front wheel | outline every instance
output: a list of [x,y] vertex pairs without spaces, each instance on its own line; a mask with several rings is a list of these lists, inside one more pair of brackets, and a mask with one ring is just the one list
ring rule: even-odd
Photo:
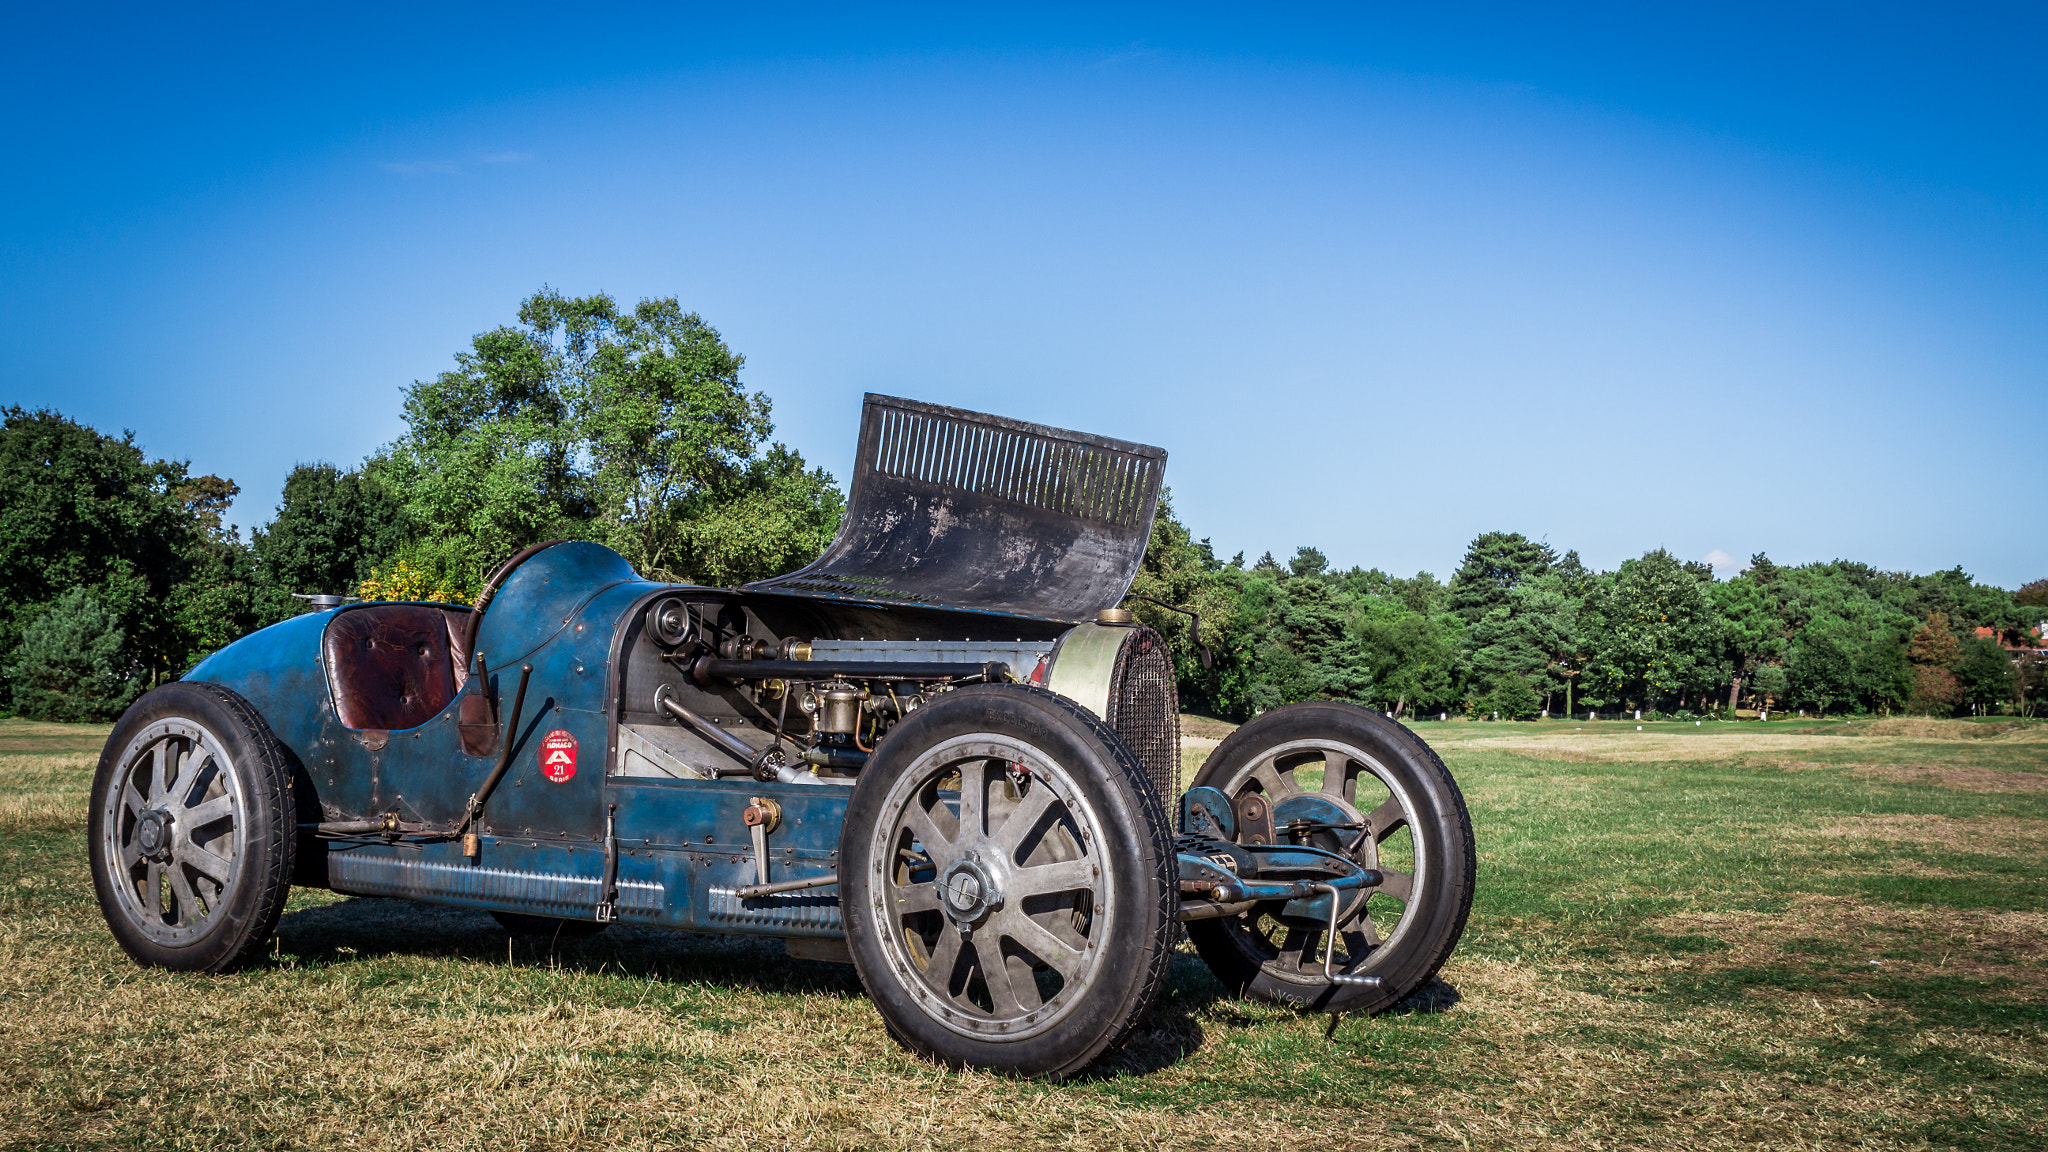
[[[1343,904],[1334,941],[1327,921],[1280,902],[1262,903],[1237,916],[1189,922],[1188,935],[1212,971],[1232,994],[1338,1012],[1372,1013],[1392,1007],[1431,978],[1452,953],[1465,927],[1475,889],[1476,853],[1471,821],[1462,796],[1443,762],[1413,732],[1375,712],[1347,704],[1316,702],[1276,708],[1240,728],[1215,749],[1193,783],[1221,790],[1240,816],[1239,836],[1310,845],[1340,853],[1381,875],[1380,883]],[[1324,976],[1325,962],[1349,975],[1379,977],[1378,986],[1334,985]]]
[[204,682],[173,682],[148,692],[125,712],[103,749],[90,799],[89,855],[98,901],[115,940],[139,963],[178,970],[224,972],[249,960],[274,931],[288,895],[296,842],[291,760],[252,705],[230,689]]
[[941,1062],[1028,1076],[1062,1076],[1079,1071],[1124,1041],[1155,996],[1170,958],[1176,911],[1175,862],[1165,810],[1133,755],[1106,726],[1071,701],[1028,685],[984,685],[947,692],[897,726],[869,760],[850,798],[841,841],[841,887],[849,949],[863,982],[893,1035],[914,1051]]

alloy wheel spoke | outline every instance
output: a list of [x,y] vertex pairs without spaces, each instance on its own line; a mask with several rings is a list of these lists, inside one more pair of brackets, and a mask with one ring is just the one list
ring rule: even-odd
[[152,860],[146,865],[143,894],[143,902],[152,917],[161,919],[163,911],[163,890],[164,868],[160,862]]
[[1390,795],[1388,799],[1376,808],[1368,818],[1374,841],[1383,841],[1395,831],[1407,824],[1407,817],[1398,797]]
[[187,748],[175,756],[169,764],[170,771],[164,783],[164,794],[160,797],[166,804],[180,800],[188,791],[203,751],[195,745]]
[[1044,782],[1034,782],[1006,818],[1004,824],[992,837],[1006,858],[1014,861],[1025,840],[1033,831],[1057,798]]
[[1327,797],[1341,801],[1344,797],[1349,771],[1350,759],[1342,753],[1332,750],[1325,752],[1323,776],[1321,791]]
[[1374,891],[1384,894],[1404,904],[1409,903],[1412,897],[1413,878],[1410,874],[1396,870],[1381,868],[1380,871],[1382,879],[1380,884]]
[[[1042,1004],[1028,966],[1017,960],[1006,957],[998,940],[978,938],[974,943],[979,968],[990,995],[993,1015],[1000,1018],[1017,1016],[1034,1010]],[[1017,968],[1022,968],[1021,979]]]
[[941,910],[941,904],[935,881],[894,886],[895,910],[898,915],[904,915]]
[[1010,940],[1039,961],[1058,971],[1063,978],[1072,979],[1080,959],[1079,952],[1036,921],[1014,909],[1006,909],[993,917],[988,929],[990,935]]
[[1355,929],[1341,933],[1344,956],[1348,957],[1347,964],[1353,964],[1364,958],[1370,950],[1378,947],[1382,942],[1369,917],[1362,917],[1359,924]]
[[960,840],[970,841],[986,834],[986,791],[988,776],[988,761],[981,759],[962,761],[959,767],[960,778],[959,807]]
[[937,939],[931,948],[927,963],[927,978],[948,996],[956,997],[965,981],[956,980],[962,959],[961,936],[950,923],[941,928]]
[[128,781],[121,790],[121,797],[128,814],[132,816],[139,816],[148,807],[148,797],[136,788],[137,780],[132,774]]
[[914,800],[904,810],[902,823],[917,839],[924,853],[936,867],[942,868],[950,861],[953,854],[953,841],[938,830],[931,818],[931,814]]
[[233,809],[233,798],[231,794],[225,794],[189,807],[178,818],[178,823],[188,829],[201,828],[232,813]]
[[1282,799],[1299,791],[1291,779],[1284,779],[1271,760],[1267,759],[1255,765],[1251,772],[1252,777],[1258,781],[1265,790],[1269,804],[1276,804]]
[[187,926],[196,923],[200,916],[197,895],[181,864],[175,860],[165,873],[176,899],[178,924]]
[[147,761],[146,787],[143,791],[145,803],[154,803],[163,797],[165,790],[165,778],[169,770],[172,753],[170,740],[161,740],[151,749]]
[[1275,963],[1282,967],[1299,971],[1304,970],[1307,962],[1316,958],[1310,950],[1320,933],[1314,930],[1289,927],[1283,940],[1279,946]]
[[1089,858],[1076,859],[1020,868],[1013,872],[1008,884],[1009,894],[1017,898],[1035,895],[1093,889],[1097,867]]
[[119,847],[119,856],[123,875],[132,875],[133,868],[142,858],[141,851],[132,838]]
[[227,884],[232,870],[230,860],[208,849],[185,840],[177,846],[176,863],[187,865],[214,880],[224,888]]

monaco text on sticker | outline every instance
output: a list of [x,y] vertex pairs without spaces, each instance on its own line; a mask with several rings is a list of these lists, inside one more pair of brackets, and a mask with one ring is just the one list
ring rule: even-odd
[[575,776],[578,745],[572,734],[565,730],[557,729],[547,734],[541,743],[540,764],[542,773],[549,781],[557,783],[565,782]]

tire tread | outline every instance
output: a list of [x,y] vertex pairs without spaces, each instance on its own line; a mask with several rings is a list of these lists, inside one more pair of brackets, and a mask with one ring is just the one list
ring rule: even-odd
[[[1334,998],[1370,1004],[1366,1011],[1377,1012],[1391,1008],[1433,979],[1454,951],[1468,918],[1476,891],[1477,873],[1476,841],[1472,834],[1468,807],[1453,775],[1437,753],[1409,728],[1374,711],[1338,702],[1316,701],[1286,706],[1269,712],[1231,733],[1212,753],[1196,781],[1200,784],[1213,767],[1229,763],[1242,747],[1268,741],[1267,731],[1282,725],[1314,720],[1319,712],[1334,725],[1365,725],[1401,748],[1414,767],[1430,778],[1422,782],[1439,789],[1462,834],[1455,837],[1462,859],[1455,885],[1443,893],[1445,900],[1434,912],[1455,926],[1446,939],[1400,987],[1362,994],[1326,993],[1317,1003]],[[1261,995],[1252,988],[1261,971],[1255,964],[1235,973],[1236,946],[1210,938],[1224,929],[1218,921],[1190,924],[1190,933],[1215,975],[1234,996]],[[1229,949],[1229,954],[1219,954],[1218,947]],[[1341,1011],[1361,1010],[1342,1006]]]
[[[268,842],[260,844],[251,839],[249,855],[258,861],[239,877],[250,892],[246,906],[252,914],[233,929],[238,938],[222,953],[198,964],[170,966],[218,974],[241,968],[255,959],[276,930],[289,895],[298,845],[294,755],[280,743],[259,711],[245,698],[226,686],[204,681],[174,681],[142,696],[125,712],[103,750],[95,779],[91,820],[96,822],[114,758],[124,749],[119,737],[135,715],[168,689],[196,694],[221,711],[240,731],[215,734],[224,739],[239,738],[253,755],[244,769],[251,774],[251,801],[264,807],[248,822],[268,826]],[[118,907],[102,886],[114,882],[100,857],[100,832],[95,822],[89,829],[96,894],[111,927],[117,926]],[[146,964],[164,965],[167,961],[139,950],[116,928],[116,939],[131,956]]]

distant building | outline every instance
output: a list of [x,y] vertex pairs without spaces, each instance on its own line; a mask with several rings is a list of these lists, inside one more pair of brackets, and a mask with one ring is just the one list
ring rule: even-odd
[[2025,655],[2048,656],[2048,631],[2048,621],[2044,621],[2029,630],[2014,629],[1998,630],[1988,627],[1979,627],[1974,630],[1976,637],[1997,641],[2015,660]]

